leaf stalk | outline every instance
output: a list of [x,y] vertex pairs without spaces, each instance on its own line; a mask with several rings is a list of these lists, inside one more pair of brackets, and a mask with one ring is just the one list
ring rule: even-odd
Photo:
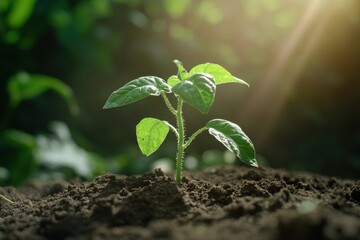
[[179,134],[177,129],[169,123],[168,122],[164,122],[168,127],[169,125],[169,127],[174,133],[177,138],[179,138]]
[[162,96],[167,107],[172,114],[176,116],[177,114],[177,112],[171,104],[169,100],[164,92],[161,92],[161,96]]
[[184,145],[184,150],[191,144],[193,140],[195,140],[196,137],[201,133],[207,129],[208,128],[204,127],[197,130],[197,131],[192,134],[188,140]]

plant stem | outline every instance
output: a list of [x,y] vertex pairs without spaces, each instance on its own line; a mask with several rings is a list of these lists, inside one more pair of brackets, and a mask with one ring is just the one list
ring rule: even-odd
[[176,162],[176,181],[177,183],[181,183],[182,173],[183,160],[184,150],[184,141],[185,137],[184,122],[182,114],[182,108],[183,102],[181,98],[178,98],[178,104],[176,113],[176,117],[178,130],[178,150]]
[[167,107],[168,107],[169,111],[176,116],[177,115],[177,111],[174,109],[169,100],[164,92],[161,92],[161,95],[163,98]]
[[184,145],[184,149],[186,149],[198,135],[207,129],[208,128],[204,127],[202,128],[201,128],[192,134],[190,138],[188,140]]

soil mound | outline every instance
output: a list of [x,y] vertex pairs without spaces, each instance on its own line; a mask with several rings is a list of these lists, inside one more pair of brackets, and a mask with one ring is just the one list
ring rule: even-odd
[[186,172],[182,184],[177,184],[173,179],[158,169],[140,176],[118,176],[110,174],[103,175],[88,183],[70,182],[35,183],[16,189],[12,187],[0,187],[0,194],[12,200],[13,204],[0,199],[0,239],[32,239],[36,240],[79,239],[192,239],[200,240],[223,239],[338,239],[360,239],[360,181],[343,180],[306,173],[292,173],[279,170],[227,166],[194,172]]

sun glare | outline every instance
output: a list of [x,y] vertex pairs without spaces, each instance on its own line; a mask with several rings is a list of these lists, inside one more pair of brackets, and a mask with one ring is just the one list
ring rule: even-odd
[[[333,11],[339,5],[339,1],[330,2],[323,0],[313,0],[308,2],[299,19],[290,32],[288,38],[284,40],[281,49],[275,57],[273,63],[268,70],[265,76],[254,95],[250,97],[249,103],[241,114],[249,123],[255,119],[259,119],[262,123],[257,125],[257,130],[253,132],[258,136],[254,136],[257,141],[258,146],[265,145],[275,126],[290,93],[295,86],[304,67],[307,62],[311,57],[317,46],[324,30]],[[272,107],[267,107],[269,105]]]

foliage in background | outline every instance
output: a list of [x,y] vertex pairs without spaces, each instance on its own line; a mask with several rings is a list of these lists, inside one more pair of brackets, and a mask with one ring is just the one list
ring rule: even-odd
[[[0,173],[0,182],[6,184],[19,184],[34,174],[39,166],[41,158],[37,157],[37,155],[49,150],[49,146],[41,148],[36,137],[26,132],[8,127],[17,108],[22,102],[35,98],[48,90],[53,90],[67,102],[69,108],[75,115],[78,111],[78,107],[76,103],[71,89],[59,80],[45,75],[35,75],[24,72],[20,72],[8,79],[7,88],[9,98],[7,110],[3,115],[2,124],[0,131]],[[31,119],[27,119],[27,121],[31,121]]]

